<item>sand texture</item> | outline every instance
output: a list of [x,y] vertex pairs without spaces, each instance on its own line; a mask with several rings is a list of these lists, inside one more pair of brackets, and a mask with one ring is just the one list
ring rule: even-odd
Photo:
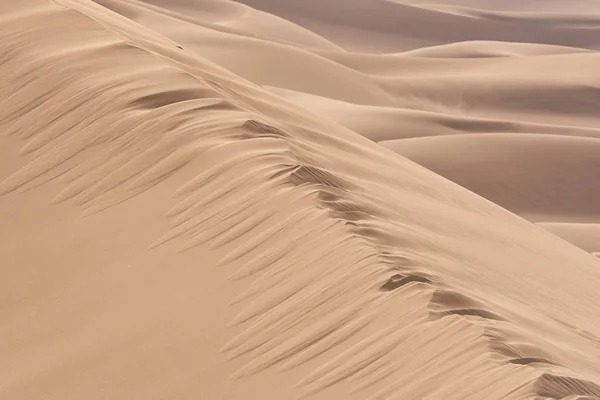
[[600,400],[600,88],[600,8],[595,1],[491,1],[273,0],[147,0],[0,0],[0,400],[270,400],[515,399]]

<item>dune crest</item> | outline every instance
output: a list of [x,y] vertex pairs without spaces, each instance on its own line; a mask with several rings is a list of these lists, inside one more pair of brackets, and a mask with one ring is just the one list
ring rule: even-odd
[[1,258],[0,339],[0,399],[195,399],[199,398],[354,399],[600,398],[600,293],[600,262],[591,255],[494,204],[340,125],[242,78],[167,35],[144,26],[144,8],[136,22],[126,16],[135,2],[111,3],[113,10],[89,0],[24,0],[18,3],[1,1],[0,98],[1,155],[0,214],[3,222]]

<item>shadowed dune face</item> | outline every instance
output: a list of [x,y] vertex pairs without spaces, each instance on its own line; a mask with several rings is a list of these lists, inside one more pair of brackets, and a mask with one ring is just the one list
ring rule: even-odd
[[[228,1],[42,0],[0,1],[0,219],[0,398],[9,400],[142,399],[454,399],[592,399],[600,397],[600,263],[596,257],[389,149],[402,153],[412,143],[432,139],[422,151],[414,144],[410,157],[433,169],[456,165],[446,150],[463,140],[482,158],[470,158],[470,168],[503,167],[523,190],[535,186],[534,194],[505,196],[526,213],[561,216],[560,235],[575,240],[582,233],[574,225],[573,201],[587,218],[596,214],[584,194],[592,184],[568,179],[595,165],[596,124],[593,89],[576,115],[574,105],[556,118],[588,121],[564,135],[559,121],[537,121],[546,112],[563,109],[564,102],[523,107],[521,114],[506,106],[513,100],[481,102],[474,115],[453,91],[475,71],[488,78],[502,71],[500,64],[460,64],[423,56],[353,54],[341,49],[342,45],[290,22]],[[524,185],[516,172],[528,151],[511,160],[523,140],[546,154],[586,156],[555,173],[549,158],[530,159],[539,180],[569,187],[571,203],[560,191],[554,196],[530,175]],[[577,48],[564,54],[585,57],[586,67],[570,76],[594,76],[595,55]],[[508,82],[528,76],[523,63],[508,69]],[[488,190],[493,184],[463,172],[458,178],[472,178]],[[269,64],[294,67],[296,72],[274,71]],[[452,140],[433,153],[435,138]],[[433,76],[449,78],[436,92]],[[468,143],[474,137],[488,142]]]
[[494,199],[496,203],[521,215],[534,222],[552,221],[559,222],[598,222],[600,218],[600,182],[596,172],[600,167],[600,141],[595,138],[583,138],[552,135],[510,134],[457,135],[385,141],[383,145],[396,151],[487,198]]

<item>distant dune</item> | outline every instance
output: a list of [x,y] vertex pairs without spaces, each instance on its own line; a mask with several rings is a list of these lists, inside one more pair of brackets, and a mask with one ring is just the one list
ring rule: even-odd
[[[307,71],[301,79],[327,83],[314,90],[308,85],[299,90],[296,85],[286,85],[242,75],[270,87],[272,91],[314,112],[318,113],[378,142],[508,209],[542,225],[564,238],[570,237],[552,229],[558,222],[597,223],[600,209],[596,159],[600,159],[595,140],[600,138],[599,124],[600,92],[595,82],[600,78],[600,55],[586,44],[595,34],[599,6],[591,1],[569,3],[570,11],[566,13],[565,2],[496,2],[475,0],[459,2],[394,1],[381,8],[373,6],[368,12],[394,14],[408,7],[415,12],[451,13],[447,18],[465,16],[479,20],[493,20],[502,24],[501,34],[490,39],[485,29],[468,28],[476,40],[457,42],[446,34],[444,25],[434,24],[431,19],[413,19],[428,22],[444,33],[424,47],[393,54],[373,54],[311,50],[313,54],[337,63],[340,71],[353,70],[374,87],[386,91],[387,99],[380,96],[374,100],[362,95],[348,96],[335,88],[333,81],[321,74]],[[244,2],[311,27],[325,15],[310,21],[295,17],[309,15],[315,8],[304,2],[290,6],[284,2],[275,3],[267,0],[249,0]],[[567,36],[578,30],[586,37],[566,45],[549,33],[534,37],[520,33],[522,27],[529,35],[537,29],[558,29]],[[409,46],[415,35],[394,33],[396,46]],[[388,40],[369,38],[370,47],[361,50],[371,52],[380,50]],[[518,32],[518,42],[497,41]],[[402,21],[410,14],[394,15],[394,21]],[[369,32],[381,32],[376,25],[368,25]],[[367,3],[356,0],[355,7],[368,7]],[[588,241],[586,247],[600,249]],[[345,17],[347,9],[335,21]]]
[[[571,1],[536,1],[536,5],[518,7],[516,12],[510,12],[510,4],[534,3],[529,0],[518,2],[478,1],[457,3],[451,0],[424,1],[378,0],[308,0],[293,2],[276,0],[244,0],[240,2],[287,19],[311,30],[351,51],[384,52],[395,52],[428,46],[475,40],[483,40],[536,43],[600,49],[600,6],[593,0],[581,1],[574,8]],[[478,10],[479,3],[496,4],[508,3],[500,10]],[[563,7],[552,7],[553,3],[560,3]]]
[[[598,172],[600,42],[591,1],[588,16],[557,27],[548,21],[526,28],[532,22],[521,14],[507,21],[494,19],[512,10],[489,10],[476,17],[451,13],[423,2],[397,3],[380,0],[246,1],[250,7],[228,0],[25,0],[0,4],[0,253],[0,400],[241,399],[389,400],[394,399],[600,399],[600,221]],[[558,2],[528,1],[546,13],[562,13]],[[485,8],[485,2],[465,1],[450,6]],[[581,1],[572,3],[580,16],[586,12]]]

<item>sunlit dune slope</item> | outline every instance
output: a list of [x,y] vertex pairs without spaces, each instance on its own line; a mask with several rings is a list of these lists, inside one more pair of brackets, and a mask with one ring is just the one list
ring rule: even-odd
[[0,2],[0,152],[0,261],[0,399],[127,399],[464,399],[600,398],[600,263],[597,258],[333,121],[309,111],[234,74],[175,41],[91,1],[79,0]]

